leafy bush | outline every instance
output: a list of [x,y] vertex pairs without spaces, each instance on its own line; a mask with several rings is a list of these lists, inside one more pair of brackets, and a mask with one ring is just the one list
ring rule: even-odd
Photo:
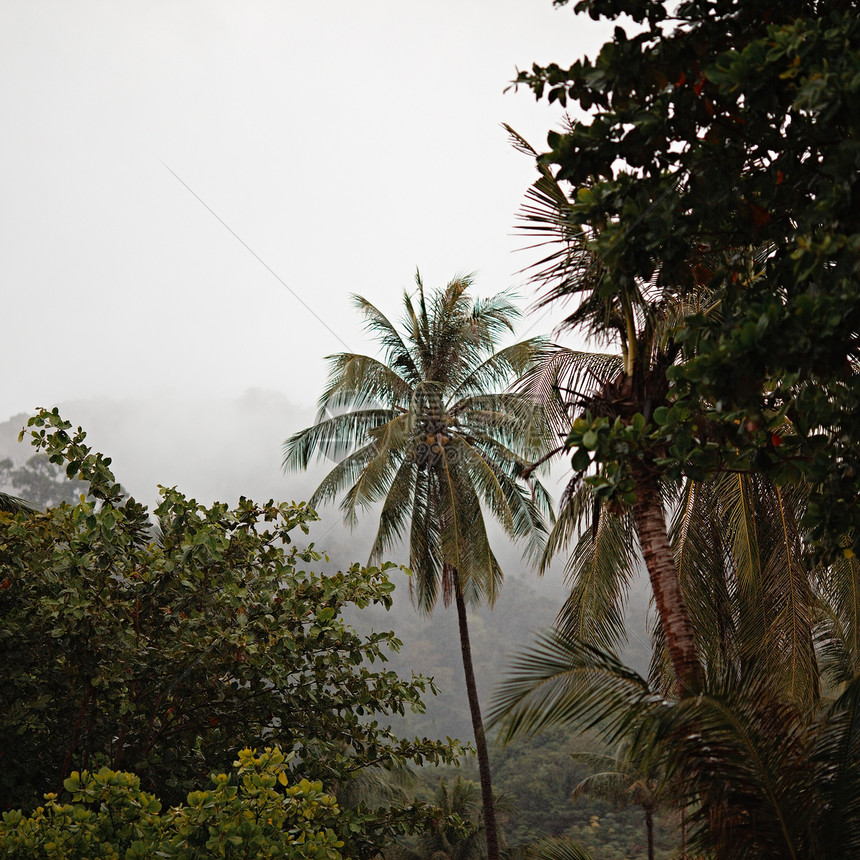
[[[88,500],[43,511],[0,515],[0,658],[6,674],[0,692],[0,808],[32,808],[45,791],[59,792],[72,769],[133,769],[146,789],[175,804],[213,771],[227,771],[239,748],[276,744],[292,755],[290,768],[296,777],[343,787],[365,768],[455,760],[459,745],[421,739],[403,740],[390,731],[385,718],[423,708],[421,696],[433,683],[418,676],[406,681],[379,665],[401,644],[390,631],[358,635],[340,616],[346,606],[391,605],[392,586],[383,568],[354,566],[348,572],[325,575],[300,569],[299,563],[320,560],[319,552],[293,546],[291,533],[317,518],[304,504],[258,504],[242,498],[234,509],[219,503],[206,507],[172,489],[163,489],[153,526],[145,507],[124,496],[109,467],[111,461],[93,453],[55,410],[32,417],[34,444],[71,475],[79,475],[90,484]],[[355,812],[351,851],[366,854],[416,819],[414,806]]]
[[164,858],[310,858],[314,860],[339,860],[344,843],[336,833],[339,812],[335,798],[322,792],[321,783],[304,780],[290,786],[286,758],[279,749],[267,749],[259,758],[248,748],[239,753],[237,781],[226,774],[212,775],[213,789],[189,792],[186,804],[163,810],[161,801],[141,790],[138,776],[105,768],[96,773],[75,771],[63,782],[72,802],[60,803],[55,794],[46,794],[46,802],[28,818],[19,811],[4,812],[0,829],[0,854],[10,858],[123,858],[135,860],[156,856]]

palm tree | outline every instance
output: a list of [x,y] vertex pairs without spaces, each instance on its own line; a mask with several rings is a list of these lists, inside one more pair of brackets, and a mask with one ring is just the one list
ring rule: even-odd
[[[421,841],[422,856],[436,860],[476,860],[484,855],[482,827],[475,819],[479,806],[479,799],[475,784],[458,777],[451,788],[445,780],[441,780],[433,802],[441,812],[438,825],[430,827]],[[463,822],[463,829],[452,827],[451,819],[455,814]]]
[[[722,473],[680,482],[667,481],[660,468],[661,451],[644,447],[628,468],[636,500],[630,507],[594,500],[576,480],[568,487],[544,560],[580,536],[568,569],[574,584],[558,630],[522,659],[500,696],[493,718],[508,720],[507,737],[558,723],[598,728],[610,744],[626,738],[647,761],[666,770],[682,806],[693,811],[694,839],[720,857],[852,857],[860,843],[860,783],[856,771],[860,669],[860,566],[849,553],[829,568],[808,570],[799,525],[806,490],[775,486],[759,474]],[[691,264],[685,296],[667,284],[657,263],[651,280],[616,278],[608,290],[601,276],[613,259],[598,257],[589,237],[579,231],[575,211],[548,170],[540,166],[541,178],[531,191],[526,216],[532,226],[562,247],[544,259],[541,276],[553,284],[546,301],[579,296],[580,304],[567,321],[618,345],[621,354],[611,368],[610,358],[570,352],[554,357],[555,365],[533,372],[525,384],[558,405],[553,414],[569,427],[568,403],[625,426],[649,418],[668,400],[667,368],[683,356],[675,332],[688,310],[680,302],[708,271]],[[659,612],[657,668],[649,682],[626,669],[610,653],[622,632],[621,599],[639,550],[646,561]],[[839,696],[829,702],[822,694],[820,669],[824,669]],[[681,700],[666,701],[666,674],[674,677]],[[663,511],[675,511],[669,528]]]
[[784,696],[782,678],[773,679],[766,670],[740,679],[719,667],[707,673],[700,695],[668,701],[641,676],[622,665],[615,657],[558,632],[544,635],[533,649],[520,656],[498,694],[489,723],[502,722],[503,741],[553,726],[595,728],[607,744],[628,743],[632,757],[646,770],[666,774],[665,795],[689,813],[691,851],[726,860],[818,860],[846,860],[860,855],[860,775],[856,766],[860,752],[860,675],[853,676],[839,696],[812,710]]
[[466,606],[483,600],[492,604],[503,575],[488,539],[483,510],[493,515],[512,538],[526,540],[526,553],[538,554],[545,531],[543,517],[551,508],[541,483],[523,478],[530,461],[544,452],[547,429],[540,410],[525,395],[504,391],[509,382],[546,356],[547,345],[538,337],[495,351],[501,334],[512,331],[518,313],[506,294],[474,302],[468,294],[472,279],[461,276],[427,298],[419,276],[416,300],[404,293],[405,316],[400,330],[366,299],[355,296],[355,302],[384,351],[383,360],[345,352],[332,357],[328,384],[319,401],[317,424],[293,435],[285,444],[284,468],[306,469],[313,454],[340,460],[311,497],[312,506],[332,501],[345,490],[340,506],[347,524],[355,525],[359,510],[382,504],[370,561],[377,561],[405,538],[408,546],[413,597],[421,610],[431,612],[441,594],[444,605],[456,605],[465,678],[479,764],[488,856],[499,857],[488,756],[471,655]]
[[[806,506],[803,486],[778,487],[761,475],[718,472],[699,481],[684,479],[679,486],[667,481],[661,488],[663,503],[672,512],[668,532],[682,593],[695,630],[695,643],[704,667],[724,666],[740,677],[764,664],[772,677],[782,677],[785,695],[806,706],[814,707],[819,696],[819,669],[814,640],[817,631],[833,645],[828,653],[849,665],[840,671],[838,681],[853,676],[858,654],[860,566],[855,559],[841,558],[833,568],[812,567],[806,557],[799,524]],[[610,503],[595,501],[587,486],[575,482],[564,495],[541,561],[542,570],[563,550],[568,555],[565,570],[571,590],[557,617],[557,626],[564,634],[602,649],[616,652],[625,638],[624,604],[640,561],[633,520],[628,509],[612,511]],[[655,625],[651,678],[667,696],[677,685],[661,624]],[[850,638],[850,651],[835,645]]]
[[[660,486],[662,505],[673,512],[668,533],[681,590],[695,630],[695,645],[705,672],[698,696],[671,702],[675,679],[661,625],[656,627],[654,661],[649,681],[624,668],[612,654],[623,635],[623,599],[638,558],[631,513],[594,499],[580,482],[569,487],[545,548],[542,564],[575,542],[567,567],[572,589],[558,620],[558,629],[517,662],[514,676],[502,688],[493,719],[508,718],[507,738],[559,724],[599,729],[608,743],[623,743],[646,769],[671,775],[666,793],[692,815],[694,843],[723,857],[850,857],[860,843],[860,785],[853,757],[860,746],[860,726],[857,722],[860,685],[860,563],[848,552],[828,567],[810,566],[800,529],[808,488],[776,485],[760,474],[723,472]],[[560,392],[578,389],[586,376],[598,381],[602,366],[614,371],[610,356],[561,351],[525,382],[546,401],[557,397],[556,414],[565,415]],[[827,701],[825,680],[841,696]]]
[[[535,265],[534,279],[549,288],[538,306],[575,299],[579,302],[562,327],[579,329],[595,340],[614,344],[620,351],[617,370],[610,375],[594,375],[590,390],[572,389],[573,402],[585,415],[629,427],[636,420],[648,424],[657,409],[668,404],[669,385],[667,371],[681,356],[681,344],[675,337],[676,324],[691,309],[656,261],[650,282],[644,284],[639,277],[613,278],[609,289],[607,274],[617,263],[617,246],[600,250],[581,227],[576,206],[547,167],[538,161],[539,178],[529,191],[521,214],[528,232],[553,249]],[[644,448],[620,464],[632,486],[632,503],[629,512],[647,570],[680,695],[693,694],[699,690],[704,677],[691,619],[679,581],[665,518],[660,456],[666,452]],[[539,368],[523,383],[533,390],[553,391],[553,397],[567,407],[572,398],[562,398],[557,376],[581,374],[588,366],[579,353],[568,352],[554,369],[556,380],[549,383]],[[533,157],[538,153],[509,127],[514,146]],[[688,276],[695,282],[704,278],[704,267],[691,265]],[[552,414],[570,429],[566,408],[557,408]],[[579,480],[578,475],[566,496],[571,497]],[[688,288],[685,292],[696,303],[695,291]],[[609,355],[600,359],[607,370]],[[565,362],[573,361],[573,368],[564,369]],[[577,470],[582,472],[587,464],[580,463]]]
[[663,800],[664,784],[657,772],[646,766],[632,755],[629,742],[623,742],[617,747],[615,756],[600,754],[573,754],[576,759],[588,765],[594,771],[576,785],[571,794],[571,801],[586,795],[594,795],[606,799],[618,808],[633,804],[642,808],[645,820],[648,860],[654,860],[654,814]]
[[[458,776],[451,785],[445,777],[440,779],[438,787],[432,798],[433,815],[425,823],[424,832],[418,837],[408,837],[384,853],[386,860],[477,860],[486,856],[486,842],[482,817],[482,805],[480,787],[475,783]],[[497,795],[495,799],[495,809],[503,816],[512,813],[511,799],[504,795]],[[521,852],[503,845],[500,851],[507,858],[519,857]]]

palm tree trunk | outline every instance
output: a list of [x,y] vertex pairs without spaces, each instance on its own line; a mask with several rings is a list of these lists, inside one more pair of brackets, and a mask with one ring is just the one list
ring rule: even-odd
[[459,574],[455,571],[455,598],[458,618],[460,641],[467,693],[478,760],[488,860],[499,860],[499,848],[489,760],[478,696],[472,658],[465,603],[459,581]]
[[653,811],[650,806],[646,806],[645,809],[646,833],[647,843],[647,854],[648,860],[654,860],[654,836]]
[[681,809],[681,860],[687,860],[688,857],[686,848],[687,840],[687,824],[686,807],[682,806]]
[[648,572],[656,604],[677,682],[679,696],[694,695],[703,688],[703,673],[696,646],[692,622],[682,594],[677,568],[667,531],[657,476],[646,464],[636,464],[633,470],[636,499],[633,505],[633,514],[643,556]]

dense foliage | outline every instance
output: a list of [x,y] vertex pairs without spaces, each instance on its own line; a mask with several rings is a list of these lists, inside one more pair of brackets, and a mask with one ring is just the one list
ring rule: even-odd
[[70,801],[61,803],[53,793],[28,818],[19,811],[5,812],[0,825],[0,850],[4,857],[28,860],[60,857],[75,860],[94,858],[121,858],[139,860],[156,856],[189,860],[196,858],[293,858],[297,860],[339,860],[344,843],[336,831],[343,826],[335,798],[323,792],[321,783],[303,779],[292,785],[287,759],[278,749],[268,749],[258,757],[250,750],[239,751],[235,779],[226,774],[212,774],[213,788],[190,792],[186,803],[166,808],[154,795],[141,790],[138,776],[103,768],[96,773],[75,771],[63,782]]
[[[320,560],[316,551],[293,546],[291,533],[316,517],[304,504],[259,505],[242,498],[234,510],[221,503],[205,508],[173,489],[165,489],[152,526],[145,508],[121,494],[105,459],[89,450],[80,427],[76,433],[56,412],[41,412],[31,420],[35,445],[90,483],[90,501],[3,517],[0,547],[1,658],[6,670],[0,698],[1,806],[32,806],[43,791],[59,791],[70,771],[103,766],[133,769],[145,788],[173,804],[215,770],[225,771],[242,745],[276,744],[293,755],[289,767],[294,776],[342,786],[368,767],[453,760],[457,746],[428,740],[397,738],[386,726],[392,716],[423,707],[420,697],[433,683],[419,676],[407,681],[377,665],[401,645],[391,632],[356,633],[340,617],[345,606],[390,605],[392,586],[383,569],[354,566],[346,573],[323,575],[300,569],[299,564]],[[369,852],[415,817],[407,808],[399,818],[396,811],[358,811],[352,851]]]
[[661,449],[669,467],[696,478],[716,467],[762,469],[782,481],[802,474],[814,487],[805,527],[831,554],[847,540],[860,547],[860,460],[860,384],[856,370],[860,309],[857,260],[860,249],[860,123],[855,105],[860,94],[860,24],[854,3],[837,0],[794,0],[776,5],[760,0],[686,0],[677,4],[642,0],[582,0],[575,10],[620,21],[613,37],[592,61],[582,59],[566,69],[553,64],[521,73],[518,80],[538,95],[586,109],[590,115],[549,136],[550,151],[540,159],[559,181],[571,183],[577,200],[559,229],[578,251],[555,258],[551,297],[575,294],[590,297],[574,315],[579,322],[594,303],[622,297],[630,310],[645,310],[656,288],[664,301],[683,302],[705,289],[718,300],[715,310],[689,314],[681,338],[697,354],[669,373],[675,408],[639,430],[634,443]]
[[[574,590],[559,628],[522,659],[499,699],[509,738],[550,725],[594,727],[611,743],[622,742],[638,774],[659,776],[661,793],[687,812],[693,849],[718,858],[853,857],[860,850],[857,706],[858,480],[858,333],[860,326],[858,187],[860,128],[854,107],[860,86],[860,24],[854,3],[794,0],[780,5],[729,0],[582,0],[575,9],[617,21],[613,36],[593,61],[533,68],[517,77],[540,97],[583,108],[562,132],[552,133],[524,214],[529,228],[555,246],[538,266],[548,302],[575,299],[567,324],[618,349],[617,370],[601,355],[585,384],[583,353],[563,356],[568,379],[580,377],[560,398],[559,373],[530,379],[530,387],[574,410],[560,412],[575,473],[553,536],[556,551],[575,539]],[[610,652],[621,628],[617,607],[638,552],[647,565],[659,618],[650,680],[626,668]],[[589,512],[593,503],[591,534],[581,532]]]

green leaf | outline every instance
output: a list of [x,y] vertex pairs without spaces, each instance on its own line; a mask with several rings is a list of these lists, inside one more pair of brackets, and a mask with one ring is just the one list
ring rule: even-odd
[[574,453],[571,461],[573,470],[577,472],[583,472],[587,470],[591,462],[591,458],[587,449],[583,447],[578,447]]

